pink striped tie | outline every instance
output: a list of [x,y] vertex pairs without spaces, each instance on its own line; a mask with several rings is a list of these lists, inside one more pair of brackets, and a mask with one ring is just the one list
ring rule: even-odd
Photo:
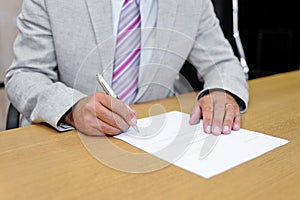
[[139,7],[136,0],[125,0],[123,4],[120,16],[118,31],[114,63],[114,70],[113,75],[112,86],[114,90],[120,99],[124,102],[128,104],[134,103],[134,99],[136,95],[137,91],[138,82],[138,78],[140,59],[141,37],[141,33],[140,29],[141,25],[141,20],[140,16]]

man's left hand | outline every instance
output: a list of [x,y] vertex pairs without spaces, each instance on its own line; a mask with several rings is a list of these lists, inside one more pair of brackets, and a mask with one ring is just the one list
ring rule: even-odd
[[215,135],[220,135],[221,133],[226,134],[230,134],[231,130],[239,130],[241,126],[241,120],[240,109],[234,97],[224,91],[217,90],[209,93],[210,94],[205,95],[198,100],[195,104],[189,121],[191,125],[198,123],[200,120],[200,118],[203,118],[203,128],[206,133],[211,133]]

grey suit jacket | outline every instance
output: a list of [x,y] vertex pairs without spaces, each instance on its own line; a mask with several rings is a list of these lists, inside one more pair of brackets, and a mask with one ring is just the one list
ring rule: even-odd
[[[46,122],[56,128],[59,120],[67,110],[71,108],[77,101],[86,96],[101,90],[98,86],[95,76],[96,73],[101,73],[110,84],[112,79],[113,61],[115,46],[115,39],[113,35],[111,0],[24,0],[22,10],[17,21],[20,32],[17,37],[14,46],[15,58],[6,75],[6,88],[9,99],[23,115],[28,120],[35,123]],[[203,79],[205,83],[204,88],[200,95],[209,89],[220,88],[230,92],[240,99],[244,111],[248,102],[248,87],[241,67],[228,42],[224,37],[215,14],[210,0],[158,0],[158,12],[156,28],[149,30],[143,30],[143,42],[142,47],[143,51],[151,51],[152,55],[150,63],[140,67],[143,73],[140,77],[138,93],[135,100],[136,103],[143,102],[166,97],[174,94],[173,88],[174,82],[185,60],[191,62],[197,69],[199,78]],[[151,32],[154,36],[152,40],[147,38],[147,34]]]

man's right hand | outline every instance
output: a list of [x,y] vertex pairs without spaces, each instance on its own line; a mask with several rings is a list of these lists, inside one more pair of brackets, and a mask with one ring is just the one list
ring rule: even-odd
[[115,135],[119,134],[124,131],[128,130],[130,126],[136,125],[137,121],[136,114],[129,106],[118,99],[112,97],[103,93],[96,93],[78,101],[74,108],[66,115],[63,121],[73,126],[78,130],[84,134],[94,136]]

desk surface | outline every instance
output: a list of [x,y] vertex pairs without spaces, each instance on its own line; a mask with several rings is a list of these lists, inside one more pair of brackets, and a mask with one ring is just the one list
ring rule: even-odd
[[[300,71],[296,71],[249,81],[250,95],[249,111],[242,115],[243,121],[243,128],[252,130],[287,139],[292,142],[209,179],[205,179],[170,164],[162,169],[153,172],[140,174],[126,173],[108,167],[95,159],[84,147],[76,131],[72,131],[60,134],[46,125],[35,125],[8,131],[0,132],[0,199],[94,199],[104,197],[108,199],[221,199],[279,199],[299,199],[300,195]],[[194,99],[194,94],[186,94],[178,98],[171,98],[144,104],[134,105],[140,117],[148,116],[149,110],[154,113],[179,109],[186,112],[190,112]],[[124,142],[116,141],[123,148],[134,148]]]

